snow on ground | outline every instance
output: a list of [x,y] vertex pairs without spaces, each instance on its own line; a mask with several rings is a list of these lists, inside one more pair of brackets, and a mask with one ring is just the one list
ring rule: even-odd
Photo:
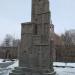
[[11,65],[6,68],[9,68],[14,69],[14,67],[18,67],[19,65],[19,61],[17,60],[15,60],[14,64]]
[[58,62],[54,62],[53,65],[54,67],[55,65],[54,70],[56,71],[56,75],[75,75],[75,63],[66,63]]
[[[55,72],[56,70],[56,75],[75,75],[75,63],[66,63],[58,62],[54,62],[53,65],[57,67],[54,67]],[[8,67],[11,68],[18,67],[20,65],[18,64],[19,62],[17,59],[14,64]]]
[[[56,75],[75,75],[75,63],[69,63],[59,62],[54,62],[53,64],[55,72],[56,70]],[[15,60],[13,64],[9,66],[4,68],[0,68],[0,75],[9,75],[9,71],[10,73],[12,69],[13,71],[14,67],[18,67],[19,65],[19,61],[17,60]],[[3,62],[4,63],[2,59],[0,61],[1,64]],[[11,61],[5,61],[8,63],[9,62],[13,62]],[[6,64],[6,63],[5,62],[5,64]]]
[[55,62],[54,61],[53,66],[65,66],[65,63],[64,62],[60,63],[62,62]]
[[[15,66],[16,68],[18,65],[18,60],[13,61],[7,60],[4,62],[2,61],[5,59],[0,59],[0,75],[9,75],[9,71],[10,73],[12,69],[13,70]],[[2,67],[2,65],[3,65],[3,66]],[[6,68],[6,66],[7,66],[7,67]]]
[[75,68],[62,68],[54,67],[55,72],[56,70],[56,75],[75,75]]
[[53,65],[59,67],[66,67],[75,68],[75,63],[70,63],[58,62],[54,62]]

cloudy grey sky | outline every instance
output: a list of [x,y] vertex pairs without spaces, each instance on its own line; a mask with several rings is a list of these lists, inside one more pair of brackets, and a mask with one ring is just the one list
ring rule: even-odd
[[[20,23],[25,22],[26,22],[30,21],[31,17],[31,0],[0,0],[0,41],[3,40],[6,34],[10,34],[14,36],[16,38],[20,38],[21,28],[21,27]],[[53,23],[55,26],[55,32],[59,34],[63,33],[65,30],[74,29],[75,29],[75,0],[50,0],[50,8],[52,16],[51,18],[52,18]]]

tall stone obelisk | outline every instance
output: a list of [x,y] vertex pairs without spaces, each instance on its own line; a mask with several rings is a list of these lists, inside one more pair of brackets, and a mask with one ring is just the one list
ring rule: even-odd
[[52,53],[50,39],[51,22],[50,24],[51,16],[51,14],[49,10],[49,0],[32,0],[32,9],[31,22],[23,23],[21,25],[22,29],[21,34],[21,49],[19,51],[19,66],[21,67],[19,67],[12,71],[14,72],[10,74],[13,75],[27,75],[25,74],[30,75],[55,75],[55,71],[54,73],[52,62],[53,64],[52,59],[52,55],[51,55]]

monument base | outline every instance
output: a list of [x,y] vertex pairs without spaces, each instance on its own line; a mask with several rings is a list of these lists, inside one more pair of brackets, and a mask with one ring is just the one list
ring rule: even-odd
[[30,68],[24,67],[17,67],[8,75],[56,75],[56,72],[53,71],[49,73],[45,73],[41,71],[37,71]]

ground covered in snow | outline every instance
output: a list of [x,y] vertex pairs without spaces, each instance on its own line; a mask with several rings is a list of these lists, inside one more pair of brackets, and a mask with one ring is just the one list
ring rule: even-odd
[[13,70],[15,66],[16,68],[18,65],[18,60],[12,61],[8,60],[4,61],[4,59],[0,59],[0,75],[9,75],[9,71],[10,73],[12,69]]
[[55,72],[56,70],[56,75],[75,75],[75,63],[65,63],[55,62],[53,63],[54,67]]
[[[67,63],[59,62],[54,62],[53,64],[55,72],[56,70],[56,75],[75,75],[75,63]],[[10,73],[12,69],[13,71],[14,67],[18,67],[18,62],[20,61],[17,60],[13,61],[9,61],[3,62],[3,59],[0,59],[0,68],[0,75],[9,75],[9,71]],[[1,65],[5,65],[3,66],[1,66]]]

